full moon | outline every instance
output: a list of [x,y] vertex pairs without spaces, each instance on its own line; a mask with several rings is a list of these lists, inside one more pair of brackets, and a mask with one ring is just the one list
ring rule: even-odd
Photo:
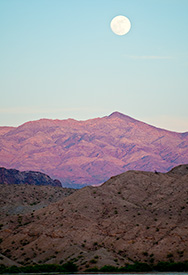
[[115,17],[114,17],[111,22],[110,26],[113,32],[118,35],[124,35],[129,32],[130,28],[131,28],[131,24],[129,19],[127,17],[120,15]]

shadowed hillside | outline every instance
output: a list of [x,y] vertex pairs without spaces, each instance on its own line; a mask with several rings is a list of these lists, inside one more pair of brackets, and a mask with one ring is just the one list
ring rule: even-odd
[[38,172],[34,171],[25,171],[21,172],[15,169],[7,169],[3,167],[0,167],[0,184],[17,184],[36,185],[42,185],[57,186],[61,187],[62,186],[60,181],[56,179],[56,180],[51,179],[49,176],[43,173]]

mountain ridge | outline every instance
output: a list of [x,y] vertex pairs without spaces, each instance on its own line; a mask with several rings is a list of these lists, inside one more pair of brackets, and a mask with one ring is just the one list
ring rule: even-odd
[[62,187],[61,182],[58,180],[57,179],[53,180],[47,175],[43,173],[36,171],[22,171],[22,172],[16,169],[7,169],[3,167],[0,167],[0,184],[19,184],[38,185],[46,185]]
[[101,117],[94,118],[82,120],[78,120],[73,118],[61,119],[54,119],[42,118],[30,121],[28,121],[17,126],[0,126],[0,133],[6,131],[4,132],[8,132],[10,130],[21,127],[31,124],[35,124],[37,121],[38,123],[45,122],[52,122],[55,124],[53,125],[64,122],[69,122],[82,123],[94,121],[100,119],[107,119],[114,118],[127,119],[131,121],[142,123],[151,127],[165,131],[173,133],[182,134],[188,135],[188,131],[182,132],[170,130],[168,130],[164,128],[155,126],[156,125],[150,125],[149,123],[141,121],[130,116],[117,111],[114,111],[109,115]]
[[188,133],[178,133],[158,128],[139,121],[118,112],[113,112],[111,115],[100,118],[96,118],[83,121],[79,121],[71,119],[59,120],[42,119],[37,121],[27,122],[17,127],[10,128],[10,131],[5,130],[4,134],[0,135],[0,166],[17,169],[21,171],[29,170],[38,171],[49,175],[50,177],[59,179],[65,187],[82,187],[85,185],[97,185],[102,183],[112,176],[119,174],[128,170],[137,170],[166,172],[175,166],[181,164],[188,162]]

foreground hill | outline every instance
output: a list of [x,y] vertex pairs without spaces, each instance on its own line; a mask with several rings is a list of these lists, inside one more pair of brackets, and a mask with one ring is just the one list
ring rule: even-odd
[[2,259],[6,258],[18,264],[24,265],[38,263],[63,263],[69,261],[74,261],[81,271],[95,266],[100,267],[108,264],[116,266],[122,266],[126,263],[131,263],[137,261],[152,263],[160,261],[183,261],[188,260],[188,237],[187,233],[188,227],[188,165],[182,165],[175,168],[166,174],[136,171],[129,171],[112,178],[99,187],[85,187],[75,192],[71,195],[34,212],[23,215],[17,215],[5,216],[1,231],[1,247]]
[[164,172],[168,171],[175,166],[181,164],[188,163],[188,133],[177,133],[164,130],[151,126],[120,113],[116,112],[109,116],[83,121],[77,121],[72,119],[62,120],[55,120],[43,119],[36,121],[28,122],[18,127],[0,127],[0,166],[18,169],[22,171],[28,170],[39,171],[48,174],[50,177],[59,179],[64,186],[80,187],[84,185],[89,185],[100,184],[113,176],[129,170],[157,171]]

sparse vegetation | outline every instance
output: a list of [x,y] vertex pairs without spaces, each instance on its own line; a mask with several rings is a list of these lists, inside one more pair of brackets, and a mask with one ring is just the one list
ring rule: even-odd
[[96,259],[92,259],[91,261],[90,259],[90,263],[94,264],[98,262],[97,261]]
[[143,252],[144,257],[145,256],[148,256],[148,252]]
[[118,273],[127,272],[149,272],[153,271],[164,272],[187,272],[188,270],[188,263],[187,261],[185,262],[159,262],[155,265],[151,264],[153,263],[148,264],[146,263],[136,262],[133,264],[127,264],[123,267],[118,268],[118,267],[107,265],[99,269],[96,267],[87,269],[86,271],[89,272],[101,272],[105,273],[120,272]]
[[[78,268],[75,263],[70,262],[68,262],[62,265],[48,264],[37,265],[20,267],[15,266],[7,267],[4,265],[0,265],[0,273],[32,273],[51,272],[61,272],[66,273],[71,272],[75,272],[79,269]],[[29,261],[29,258],[28,259]]]
[[173,258],[173,254],[171,253],[170,252],[167,256],[167,258]]

